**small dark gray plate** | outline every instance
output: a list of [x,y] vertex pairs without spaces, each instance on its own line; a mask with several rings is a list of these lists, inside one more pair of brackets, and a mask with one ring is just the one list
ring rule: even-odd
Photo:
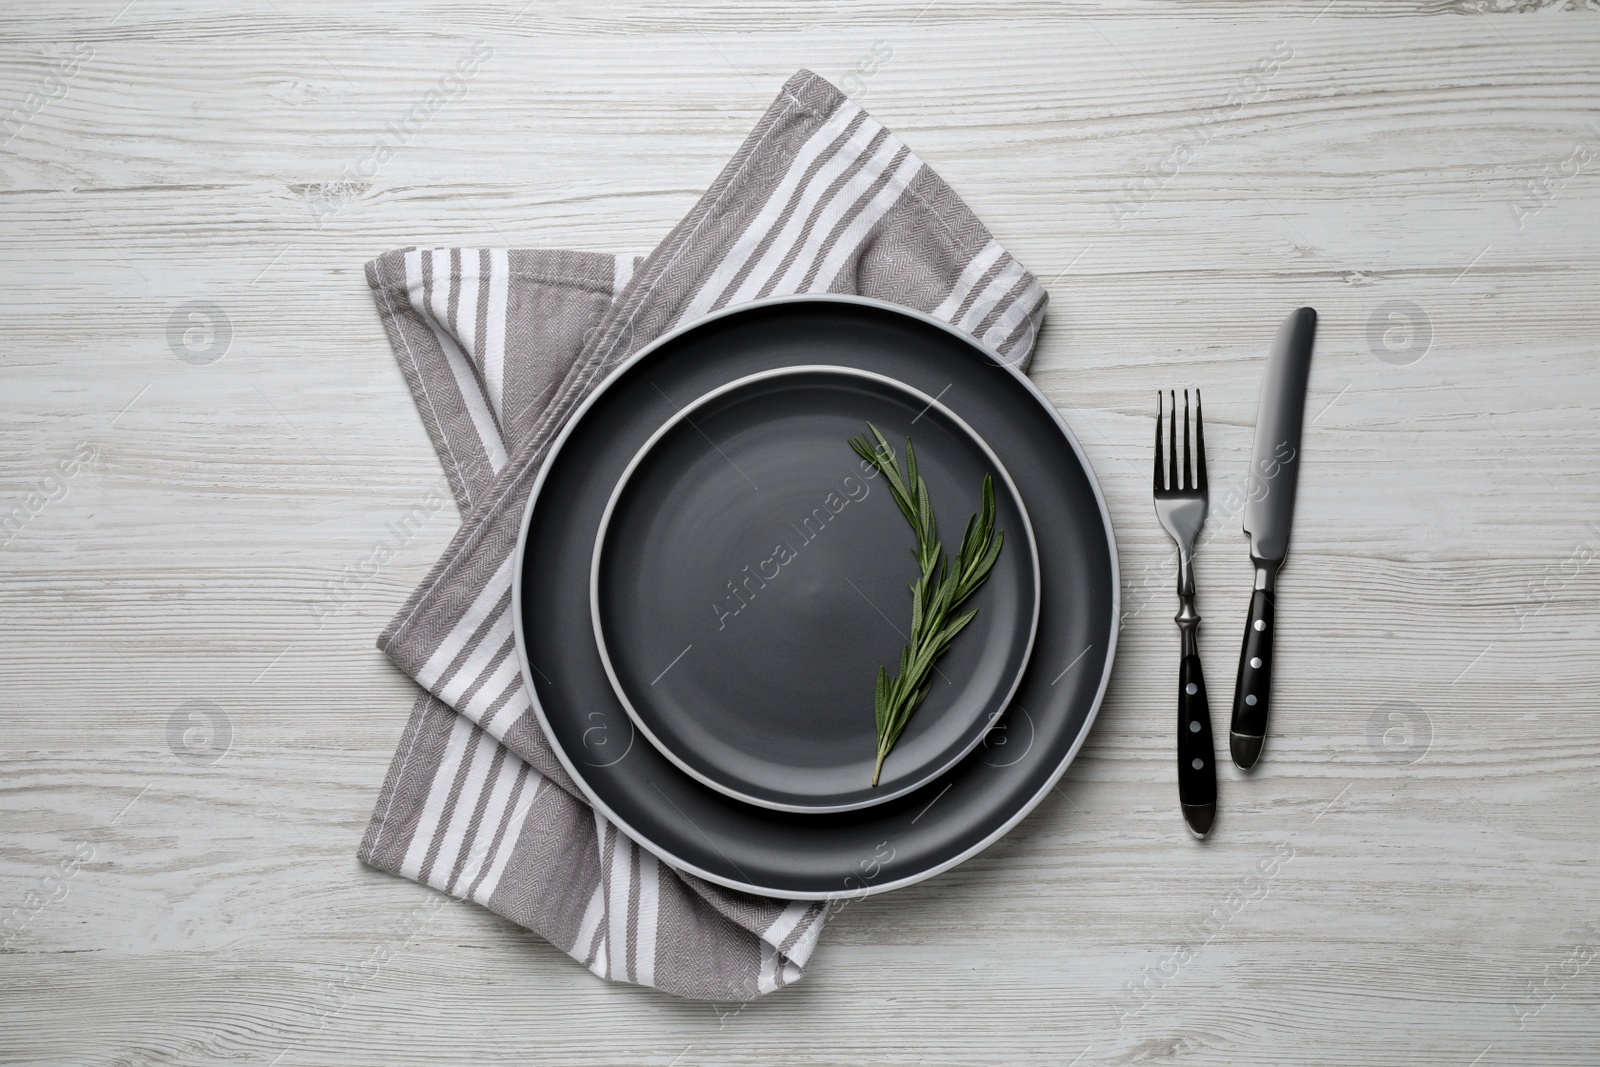
[[[593,558],[590,607],[599,650],[618,697],[646,737],[679,767],[706,785],[746,802],[784,811],[841,812],[886,802],[918,788],[954,765],[983,740],[1020,681],[1031,650],[1039,604],[1037,555],[1026,511],[1004,466],[964,422],[932,397],[885,376],[847,367],[803,366],[767,371],[735,380],[682,407],[647,441],[619,480],[601,523]],[[875,760],[874,685],[880,666],[894,671],[911,622],[908,584],[917,577],[913,534],[878,473],[847,444],[871,422],[897,446],[911,435],[948,554],[955,554],[968,517],[980,507],[982,478],[993,475],[1003,549],[989,579],[965,606],[979,611],[938,664],[933,689],[911,719],[872,787]]]
[[[911,884],[954,866],[995,842],[1047,796],[1085,739],[1105,691],[1116,646],[1120,603],[1115,545],[1107,511],[1089,466],[1056,409],[1025,377],[967,336],[926,315],[859,297],[807,296],[742,305],[666,335],[634,355],[594,389],[552,444],[533,484],[517,554],[513,606],[518,653],[535,716],[557,759],[599,814],[675,869],[736,890],[799,900],[881,892]],[[614,693],[589,624],[592,559],[601,516],[622,473],[652,434],[681,406],[727,383],[762,371],[818,363],[871,370],[938,397],[985,441],[1010,471],[1039,536],[1041,611],[1030,664],[1005,713],[968,757],[921,788],[889,802],[835,814],[784,812],[744,803],[703,784],[644,741]]]

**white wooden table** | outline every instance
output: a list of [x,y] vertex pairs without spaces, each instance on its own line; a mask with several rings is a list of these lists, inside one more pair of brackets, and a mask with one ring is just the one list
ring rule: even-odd
[[[1594,0],[1350,0],[721,2],[383,5],[9,0],[0,19],[0,519],[0,909],[0,1061],[25,1064],[800,1063],[1592,1064],[1600,1060],[1600,617],[1600,368],[1600,13]],[[934,166],[1053,292],[1034,373],[1091,454],[1117,523],[1127,614],[1110,694],[1091,737],[1056,793],[1001,844],[935,881],[844,909],[798,987],[738,1010],[602,983],[548,944],[484,911],[358,866],[353,855],[414,691],[372,643],[458,522],[448,505],[387,563],[329,600],[400,516],[446,484],[380,330],[360,269],[375,253],[414,242],[647,251],[687,209],[796,67],[839,81]],[[1148,500],[1154,389],[1203,386],[1214,486],[1242,481],[1265,344],[1284,313],[1303,302],[1321,311],[1293,554],[1283,576],[1274,733],[1258,773],[1225,772],[1214,839],[1196,844],[1179,818],[1174,780],[1171,550]],[[1224,724],[1251,569],[1232,520],[1208,531],[1199,559],[1204,654]],[[493,56],[373,174],[371,148],[479,41]]]

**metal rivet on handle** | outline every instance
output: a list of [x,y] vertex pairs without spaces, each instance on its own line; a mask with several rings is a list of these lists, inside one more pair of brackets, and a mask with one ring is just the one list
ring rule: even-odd
[[1263,663],[1259,657],[1253,657],[1250,661],[1250,666],[1254,669],[1259,669]]
[[1204,765],[1203,759],[1197,758],[1192,761],[1191,767],[1197,771],[1202,769]]
[[1254,629],[1257,631],[1263,631],[1265,627],[1265,621],[1257,619],[1254,624]]
[[1257,703],[1257,697],[1253,694],[1248,694],[1245,698],[1246,705],[1253,706]]
[[1197,691],[1197,684],[1190,682],[1185,687],[1185,692],[1189,695],[1194,695]]

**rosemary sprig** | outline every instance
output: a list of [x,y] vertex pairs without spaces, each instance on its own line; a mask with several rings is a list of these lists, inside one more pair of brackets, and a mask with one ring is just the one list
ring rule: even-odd
[[1001,551],[1005,532],[994,530],[995,506],[992,476],[984,475],[981,512],[970,516],[953,569],[941,546],[926,484],[918,474],[912,439],[906,438],[904,473],[899,467],[896,456],[881,432],[869,422],[874,444],[861,437],[850,439],[854,451],[884,474],[895,501],[916,535],[915,557],[920,571],[917,581],[909,583],[913,604],[910,640],[902,650],[898,673],[892,680],[881,666],[876,680],[875,705],[877,748],[872,784],[876,788],[884,762],[914,712],[931,689],[935,664],[958,634],[978,614],[976,609],[957,615],[956,610],[985,582]]

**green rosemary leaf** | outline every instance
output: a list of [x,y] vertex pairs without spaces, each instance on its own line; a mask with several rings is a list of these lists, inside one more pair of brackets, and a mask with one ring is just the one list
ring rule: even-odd
[[918,472],[912,439],[906,438],[903,470],[882,432],[868,422],[872,442],[863,436],[849,440],[854,452],[884,475],[892,496],[918,541],[912,555],[919,565],[919,579],[907,584],[913,600],[910,638],[901,651],[898,673],[892,678],[881,667],[875,683],[874,708],[877,743],[872,786],[878,785],[883,764],[915,711],[932,689],[936,661],[977,614],[977,608],[952,617],[956,609],[986,581],[1003,548],[1004,532],[995,530],[995,499],[991,475],[984,478],[980,511],[968,519],[953,566],[937,537],[937,525],[927,485]]
[[972,515],[969,519],[962,538],[961,545],[958,555],[957,570],[964,573],[970,569],[971,561],[976,555],[978,547],[979,521],[979,515]]
[[976,589],[984,580],[998,558],[1004,542],[1004,535],[1002,530],[996,534],[991,543],[986,546],[982,556],[976,560],[965,578],[965,584],[970,589]]
[[890,707],[890,690],[887,672],[881,666],[877,676],[874,707],[876,724],[880,736],[884,730]]

